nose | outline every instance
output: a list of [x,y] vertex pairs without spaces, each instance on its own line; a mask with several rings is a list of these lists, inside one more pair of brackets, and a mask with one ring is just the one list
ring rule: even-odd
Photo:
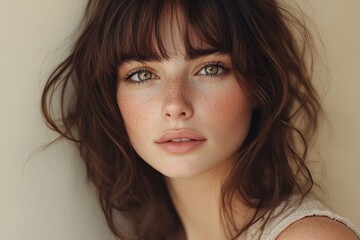
[[162,94],[163,94],[163,98],[162,117],[167,120],[180,120],[178,119],[185,120],[191,118],[193,115],[193,109],[191,91],[191,87],[184,80],[174,79],[170,80],[170,78],[165,85]]

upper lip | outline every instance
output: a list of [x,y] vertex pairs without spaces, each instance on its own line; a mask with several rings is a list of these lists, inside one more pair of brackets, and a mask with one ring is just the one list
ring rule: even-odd
[[203,141],[207,139],[199,133],[193,130],[187,129],[180,129],[178,130],[171,130],[165,131],[163,135],[159,138],[154,141],[157,143],[162,143],[171,141],[177,139],[183,139],[185,138],[198,141]]

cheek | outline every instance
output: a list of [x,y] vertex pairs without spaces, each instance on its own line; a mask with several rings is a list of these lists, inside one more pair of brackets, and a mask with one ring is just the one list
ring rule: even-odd
[[227,158],[225,159],[231,158],[241,147],[248,135],[252,117],[252,105],[244,94],[240,91],[231,90],[221,96],[222,99],[213,99],[212,106],[214,113],[210,119],[208,127],[213,129],[213,133],[216,139],[216,146],[218,146],[218,152]]
[[131,138],[134,133],[139,131],[142,127],[146,128],[145,124],[147,119],[146,116],[147,116],[146,112],[149,111],[149,107],[144,102],[146,103],[146,101],[140,97],[130,94],[123,94],[119,93],[117,99],[118,105],[125,124],[125,126],[130,138]]
[[222,126],[221,128],[232,128],[238,126],[236,125],[245,127],[250,124],[252,110],[252,106],[250,102],[239,87],[235,86],[227,91],[223,91],[219,93],[213,93],[211,97],[206,99],[205,107],[206,111],[204,114],[210,117],[218,124]]

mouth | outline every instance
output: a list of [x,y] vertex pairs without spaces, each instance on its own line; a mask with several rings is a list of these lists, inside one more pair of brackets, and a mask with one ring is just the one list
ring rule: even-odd
[[156,143],[160,143],[173,142],[178,143],[196,141],[204,141],[207,139],[204,137],[199,133],[193,130],[183,129],[180,130],[170,130],[165,132],[160,138],[155,141]]
[[184,142],[197,141],[189,138],[177,138],[179,139],[174,139],[167,142]]
[[167,152],[172,153],[187,153],[192,151],[200,147],[207,139],[197,132],[192,130],[183,129],[181,130],[174,130],[166,131],[160,138],[155,141],[161,148]]

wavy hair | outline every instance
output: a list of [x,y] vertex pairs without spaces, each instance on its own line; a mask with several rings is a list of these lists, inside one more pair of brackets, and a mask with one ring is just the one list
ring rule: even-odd
[[[86,166],[88,177],[98,189],[100,202],[110,228],[116,236],[124,240],[137,239],[155,240],[164,239],[185,239],[184,229],[170,198],[163,176],[144,162],[132,148],[116,101],[117,73],[120,64],[130,58],[139,59],[160,59],[168,57],[160,31],[164,12],[174,15],[179,9],[184,16],[185,29],[183,38],[187,55],[193,55],[201,51],[194,43],[193,37],[215,50],[230,54],[235,74],[251,95],[257,106],[254,110],[249,135],[233,161],[233,166],[222,187],[221,196],[221,216],[230,238],[235,239],[248,229],[261,218],[265,217],[264,227],[274,209],[296,191],[304,198],[313,186],[313,180],[306,164],[308,141],[316,129],[321,109],[318,96],[312,84],[312,62],[314,55],[314,45],[303,14],[285,7],[273,0],[178,0],[174,1],[158,0],[123,0],[89,0],[80,33],[68,57],[53,71],[44,88],[42,98],[42,113],[49,127],[59,133],[61,138],[66,138],[76,143]],[[246,205],[256,210],[253,216],[244,227],[238,228],[235,223],[232,205],[234,199],[242,199]],[[56,104],[60,105],[60,116],[56,117],[53,110]],[[60,97],[60,103],[53,101],[56,97]]]

